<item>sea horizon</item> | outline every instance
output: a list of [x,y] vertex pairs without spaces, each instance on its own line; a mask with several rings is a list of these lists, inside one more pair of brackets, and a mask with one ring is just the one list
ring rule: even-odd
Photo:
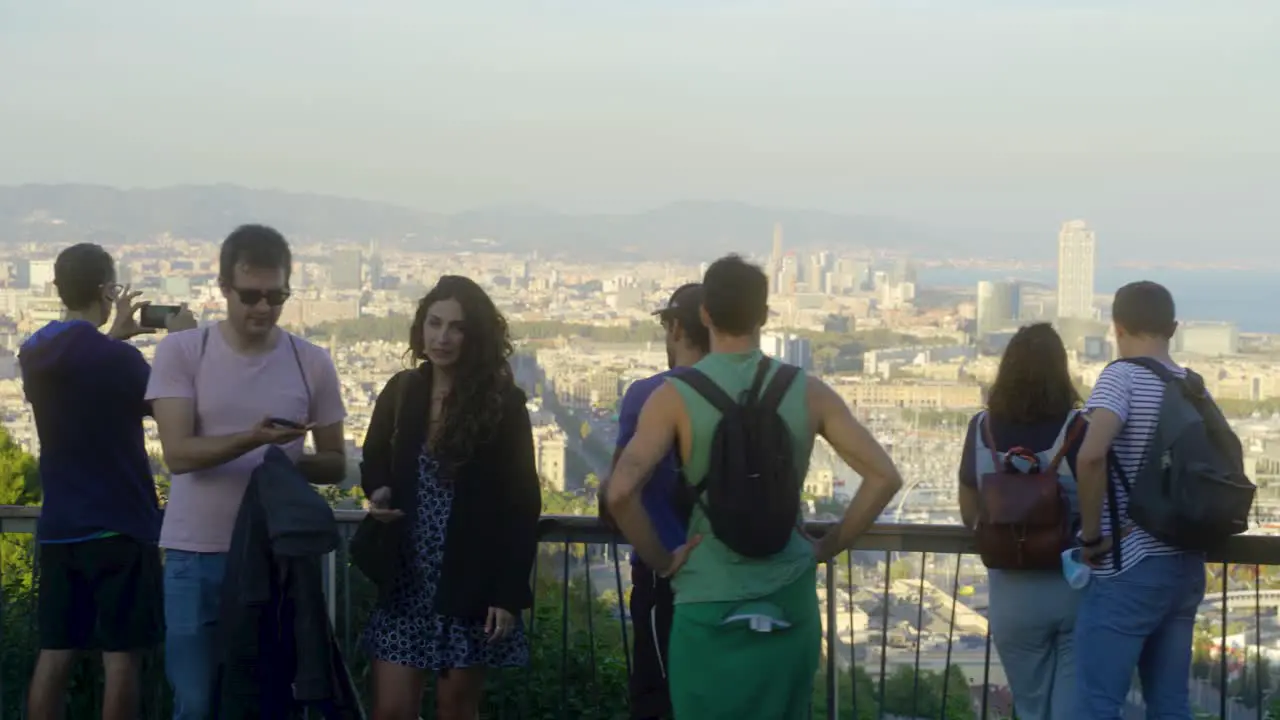
[[[1166,286],[1174,297],[1178,319],[1183,322],[1233,322],[1240,332],[1280,334],[1280,314],[1276,308],[1280,293],[1277,283],[1280,277],[1274,270],[1173,269],[1169,268],[1137,269],[1113,266],[1098,269],[1095,275],[1095,293],[1107,297],[1124,284],[1140,280],[1150,280]],[[1050,268],[1007,271],[988,271],[975,268],[923,267],[918,270],[918,281],[923,286],[964,287],[976,288],[977,282],[1012,280],[1056,286],[1056,272]]]

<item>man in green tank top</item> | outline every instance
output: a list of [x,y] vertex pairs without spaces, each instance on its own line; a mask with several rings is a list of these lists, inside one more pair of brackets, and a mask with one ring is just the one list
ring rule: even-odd
[[[836,530],[814,541],[797,529],[781,552],[762,558],[740,556],[716,538],[701,506],[693,509],[687,543],[669,552],[660,540],[642,504],[641,491],[655,466],[675,446],[684,462],[685,482],[696,486],[708,472],[712,439],[721,414],[690,386],[672,378],[653,393],[641,412],[635,435],[624,450],[606,487],[607,505],[619,528],[643,560],[673,582],[676,607],[669,648],[669,683],[676,720],[807,719],[820,655],[821,625],[816,593],[816,565],[849,548],[873,523],[903,483],[887,453],[857,421],[839,396],[821,380],[801,373],[785,393],[777,411],[789,431],[797,478],[806,474],[815,435],[821,435],[864,481]],[[759,268],[732,254],[710,265],[704,277],[702,319],[711,336],[711,353],[694,366],[733,398],[750,389],[760,358],[759,333],[766,320],[768,280]]]

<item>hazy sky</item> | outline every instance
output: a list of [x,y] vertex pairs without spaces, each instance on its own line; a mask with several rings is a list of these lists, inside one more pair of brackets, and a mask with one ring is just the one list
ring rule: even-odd
[[77,181],[126,186],[220,181],[384,199],[443,212],[494,203],[532,203],[568,211],[634,210],[677,199],[721,199],[892,215],[937,224],[1054,233],[1060,220],[1085,216],[1105,239],[1147,247],[1217,243],[1239,250],[1273,245],[1280,222],[1280,3],[1276,0],[831,0],[452,0],[0,0],[0,183]]

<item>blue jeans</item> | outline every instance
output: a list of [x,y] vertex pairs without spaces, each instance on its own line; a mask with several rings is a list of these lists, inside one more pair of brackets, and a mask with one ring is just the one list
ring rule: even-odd
[[1074,642],[1077,668],[1078,714],[1093,720],[1121,720],[1135,667],[1138,673],[1149,720],[1190,720],[1189,679],[1193,632],[1197,609],[1205,594],[1205,563],[1203,554],[1184,553],[1173,555],[1148,557],[1114,577],[1094,578],[1086,588],[1078,611]]
[[1076,712],[1076,675],[1073,647],[1073,635],[1081,592],[1070,588],[1061,572],[991,570],[989,574],[989,602],[988,617],[992,640],[1006,674],[1020,720],[1073,720],[1079,716]]
[[199,553],[169,549],[165,552],[164,593],[166,629],[165,654],[166,673],[174,694],[174,720],[209,720],[215,668],[214,645],[220,609],[221,588],[226,568],[226,553]]

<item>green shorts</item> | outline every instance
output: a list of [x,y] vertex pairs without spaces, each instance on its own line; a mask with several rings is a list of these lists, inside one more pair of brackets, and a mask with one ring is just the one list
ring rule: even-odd
[[804,720],[809,717],[814,681],[820,660],[822,630],[816,590],[816,568],[784,588],[762,599],[743,601],[676,604],[670,640],[668,677],[675,720],[744,720],[748,718],[766,720]]

